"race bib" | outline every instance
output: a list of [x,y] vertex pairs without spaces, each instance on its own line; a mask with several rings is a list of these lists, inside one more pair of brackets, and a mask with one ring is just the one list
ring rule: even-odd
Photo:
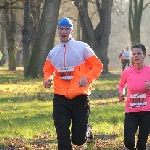
[[146,95],[147,94],[132,94],[134,95],[130,95],[130,107],[138,107],[147,106]]
[[61,79],[66,80],[72,80],[74,76],[74,67],[60,67],[62,68],[57,68],[58,75],[59,75]]

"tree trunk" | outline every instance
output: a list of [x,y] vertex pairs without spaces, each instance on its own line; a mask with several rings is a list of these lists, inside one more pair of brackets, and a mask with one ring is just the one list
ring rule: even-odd
[[22,33],[23,39],[23,56],[24,72],[24,76],[26,73],[29,62],[30,56],[30,31],[29,26],[30,28],[30,22],[29,24],[30,20],[30,0],[25,0],[24,3],[24,24]]
[[32,1],[30,0],[30,30],[31,44],[31,49],[32,49],[36,36],[38,28],[39,20],[40,22],[41,8],[41,1],[43,0],[36,0]]
[[4,8],[6,19],[6,33],[7,45],[8,49],[9,65],[9,70],[16,70],[16,61],[15,52],[16,54],[15,48],[15,44],[16,28],[16,16],[15,11],[14,9],[10,9],[6,8],[5,10]]
[[132,46],[136,44],[136,43],[140,43],[140,25],[142,16],[143,8],[143,0],[140,0],[138,4],[138,1],[132,0],[130,0],[129,3],[129,29],[131,42]]
[[60,3],[61,5],[61,0],[45,0],[45,2],[41,18],[38,29],[38,32],[36,37],[35,42],[33,46],[32,53],[30,59],[29,65],[27,69],[27,71],[25,75],[26,77],[29,76],[34,77],[43,76],[43,67],[45,60],[46,56],[47,56],[49,51],[53,46],[54,38],[57,26],[58,17],[59,13]]
[[98,55],[104,66],[103,74],[104,73],[108,73],[108,63],[109,65],[108,52],[109,38],[111,27],[111,0],[102,0],[101,12],[101,16],[100,21],[101,19],[100,25],[100,29],[101,31],[99,32],[101,36],[97,36],[98,44],[98,49],[96,49],[96,54]]
[[5,10],[1,9],[1,36],[0,49],[3,54],[3,58],[1,62],[2,67],[3,66],[5,61],[4,60],[4,54],[6,57],[6,52],[5,54],[4,50],[6,39],[6,35],[5,24],[6,24],[4,15],[4,11]]
[[101,6],[100,8],[100,4],[98,0],[96,0],[96,4],[100,22],[98,24],[95,30],[94,31],[93,26],[88,14],[88,0],[74,0],[74,2],[77,8],[78,8],[82,26],[82,40],[90,45],[93,49],[102,62],[104,66],[103,74],[104,73],[108,73],[108,66],[109,60],[107,55],[107,51],[109,43],[109,38],[111,26],[111,5],[112,1],[110,0],[102,0]]

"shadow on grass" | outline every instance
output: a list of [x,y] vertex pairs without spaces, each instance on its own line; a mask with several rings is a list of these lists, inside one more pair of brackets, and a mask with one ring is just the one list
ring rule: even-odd
[[94,140],[95,139],[107,140],[110,139],[108,140],[114,139],[119,135],[115,134],[95,134],[94,136]]
[[110,90],[93,90],[90,96],[90,99],[95,99],[104,100],[102,99],[108,100],[113,98],[117,98],[118,91],[116,90],[118,89],[112,89]]
[[14,71],[4,70],[0,70],[0,75],[1,79],[0,84],[16,84],[20,82],[26,82],[24,83],[29,82],[30,82],[31,79],[31,83],[33,81],[39,82],[42,82],[43,81],[43,77],[40,77],[40,76],[37,78],[33,78],[29,77],[25,78],[23,75],[23,71],[21,70]]
[[31,94],[26,93],[22,94],[19,94],[16,96],[12,94],[8,94],[4,96],[1,96],[0,103],[9,103],[7,102],[16,103],[16,102],[19,103],[26,102],[36,100],[43,101],[47,101],[51,100],[49,101],[53,100],[53,94],[54,96],[53,92],[46,92],[42,91],[44,92],[34,92],[33,94],[29,93]]
[[30,82],[34,81],[38,82],[42,82],[42,78],[38,78],[34,79],[30,78],[26,78],[18,76],[19,77],[16,76],[12,77],[14,76],[10,76],[5,74],[1,75],[3,74],[0,75],[1,79],[0,84],[17,84],[21,82],[26,82],[24,83],[28,82],[32,81]]

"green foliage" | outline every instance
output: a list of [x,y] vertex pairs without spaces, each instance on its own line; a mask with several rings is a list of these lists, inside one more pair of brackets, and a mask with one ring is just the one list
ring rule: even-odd
[[[11,71],[4,70],[0,69],[0,76],[1,80],[0,85],[0,135],[0,149],[8,148],[11,147],[29,149],[33,150],[40,149],[50,149],[52,150],[57,149],[57,144],[55,131],[53,123],[52,114],[52,110],[53,88],[49,89],[43,88],[43,78],[33,79],[29,78],[27,79],[23,77],[23,70]],[[105,149],[121,149],[123,146],[123,129],[124,107],[124,103],[119,103],[117,99],[117,89],[116,87],[119,80],[120,74],[118,73],[113,73],[109,74],[102,75],[99,79],[94,82],[93,89],[90,102],[91,110],[89,121],[93,128],[94,138],[92,142],[87,144],[88,150]]]

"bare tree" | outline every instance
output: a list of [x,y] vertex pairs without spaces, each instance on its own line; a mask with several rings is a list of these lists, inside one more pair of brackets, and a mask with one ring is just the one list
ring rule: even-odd
[[7,45],[8,49],[9,65],[9,70],[16,70],[16,66],[15,51],[16,53],[15,47],[15,43],[16,27],[16,14],[15,9],[12,8],[14,7],[12,7],[14,3],[13,2],[12,0],[8,1],[9,0],[5,0],[4,5],[5,8],[4,11],[6,19],[6,33]]
[[35,1],[30,0],[30,31],[31,47],[31,49],[34,43],[38,28],[38,26],[41,16],[42,8],[43,4],[43,0],[33,0]]
[[32,52],[26,74],[25,73],[26,78],[28,76],[34,77],[43,76],[43,74],[42,70],[45,60],[46,57],[49,51],[53,46],[54,38],[57,26],[57,23],[58,19],[61,0],[45,0],[45,1],[41,18],[38,29],[38,31],[33,47]]
[[28,65],[29,63],[31,51],[33,44],[34,43],[37,32],[39,20],[40,20],[41,7],[42,1],[40,0],[35,0],[33,1],[29,0],[25,0],[24,3],[24,24],[22,32],[23,40],[23,52],[24,68],[24,75],[26,74]]
[[[16,31],[17,21],[17,9],[23,9],[23,7],[20,7],[21,1],[23,0],[14,1],[16,0],[1,0],[0,3],[0,7],[2,14],[3,18],[3,22],[2,27],[3,27],[2,32],[3,36],[2,41],[3,39],[1,46],[4,47],[5,39],[5,34],[6,36],[6,41],[8,53],[8,59],[9,65],[8,63],[9,69],[10,70],[16,70],[16,56],[17,46],[16,41],[17,35]],[[5,33],[6,30],[6,35]]]
[[22,32],[23,40],[23,54],[24,70],[24,75],[26,72],[30,56],[30,27],[29,29],[30,21],[30,0],[24,0],[24,24]]
[[83,41],[88,43],[93,49],[97,55],[101,60],[104,66],[103,74],[104,73],[108,73],[108,66],[109,60],[107,55],[107,51],[109,43],[109,38],[111,26],[111,8],[112,0],[101,0],[101,4],[99,0],[95,0],[95,2],[99,18],[97,27],[94,30],[92,23],[92,22],[89,16],[88,7],[88,0],[73,0],[75,4],[79,11],[80,18],[82,26],[82,37]]
[[130,0],[129,3],[129,29],[131,41],[131,45],[133,45],[137,43],[140,43],[140,27],[142,15],[143,11],[150,3],[147,3],[144,7],[143,4],[144,0],[138,0],[140,1],[134,0]]
[[5,44],[6,38],[6,32],[5,27],[6,21],[5,23],[6,19],[5,21],[4,11],[5,10],[1,9],[1,39],[0,37],[1,40],[0,45],[0,49],[3,54],[3,61],[1,61],[1,65],[5,64],[4,63],[4,55],[6,55],[4,51]]

